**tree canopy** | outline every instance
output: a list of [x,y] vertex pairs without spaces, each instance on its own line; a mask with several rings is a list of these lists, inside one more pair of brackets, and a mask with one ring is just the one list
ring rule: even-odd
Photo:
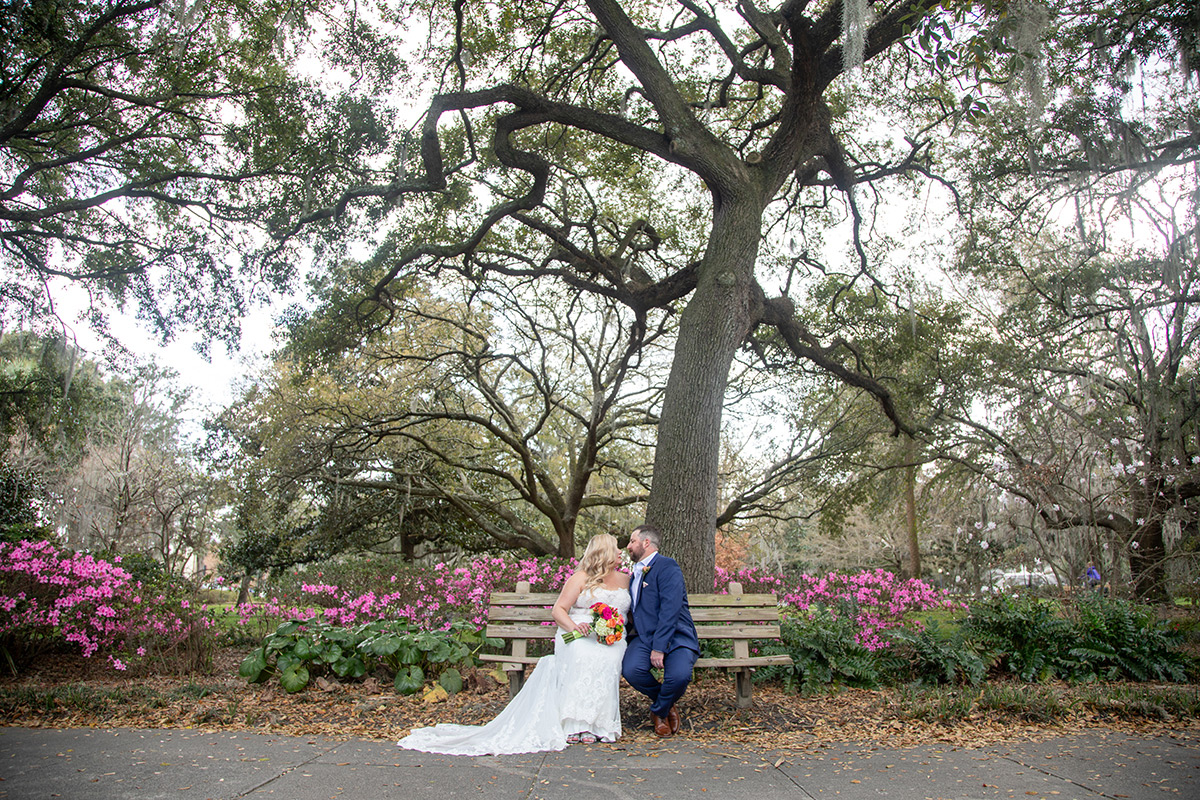
[[[719,508],[722,416],[738,354],[767,371],[806,365],[870,396],[895,433],[935,437],[939,411],[971,402],[948,383],[965,372],[939,370],[940,336],[926,335],[911,357],[893,359],[853,337],[861,297],[879,305],[881,320],[927,315],[911,297],[921,248],[888,219],[902,197],[959,219],[961,273],[995,277],[1000,292],[1026,281],[1036,294],[1054,294],[1008,234],[1060,227],[1066,209],[1083,221],[1079,244],[1107,257],[1113,242],[1087,227],[1161,186],[1170,169],[1186,205],[1166,248],[1195,263],[1194,181],[1185,172],[1200,151],[1195,117],[1196,9],[1184,0],[1023,1],[854,0],[652,4],[629,0],[478,2],[455,0],[380,0],[343,11],[325,6],[185,5],[161,37],[133,20],[169,20],[166,6],[79,5],[62,19],[99,21],[112,9],[127,9],[124,21],[71,22],[72,59],[43,57],[11,84],[33,99],[43,85],[61,104],[24,101],[26,139],[70,103],[97,102],[123,120],[147,114],[130,132],[187,122],[189,138],[165,128],[146,139],[155,175],[95,171],[125,150],[77,162],[126,190],[114,206],[105,191],[68,187],[63,196],[93,198],[82,206],[21,195],[42,216],[10,223],[17,262],[40,278],[52,261],[27,246],[29,225],[65,226],[54,247],[78,242],[75,277],[146,275],[148,264],[203,252],[195,271],[212,285],[183,299],[245,296],[221,244],[250,255],[250,274],[284,279],[301,251],[329,275],[351,247],[374,247],[337,318],[382,330],[404,312],[404,291],[415,274],[548,285],[565,297],[586,292],[627,308],[634,328],[650,330],[671,314],[678,330],[658,420],[653,480],[646,508],[695,586],[711,583]],[[222,58],[197,62],[192,82],[167,98],[210,103],[192,115],[130,85],[194,44]],[[105,88],[78,87],[51,63],[106,77]],[[298,81],[296,54],[323,59],[321,76]],[[800,308],[813,282],[831,281],[819,311]],[[47,52],[56,37],[33,25],[28,52]],[[170,214],[157,224],[125,225],[139,209]],[[46,198],[69,173],[44,170]],[[90,42],[102,42],[128,57],[109,61]],[[926,243],[926,254],[951,249],[946,240]],[[910,402],[918,391],[937,399],[926,406]],[[30,182],[13,170],[10,193]],[[887,372],[903,362],[906,382]],[[186,141],[178,154],[157,148]]]

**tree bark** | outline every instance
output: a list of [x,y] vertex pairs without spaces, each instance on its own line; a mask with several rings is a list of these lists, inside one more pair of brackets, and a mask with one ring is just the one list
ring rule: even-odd
[[679,560],[690,592],[712,592],[715,569],[715,542],[721,419],[731,361],[761,314],[753,271],[759,245],[762,207],[753,201],[721,202],[717,199],[711,238],[700,268],[696,290],[681,315],[679,332],[659,423],[653,481],[646,519],[659,527],[663,535],[663,552]]
[[909,559],[908,572],[908,577],[917,579],[921,578],[922,570],[920,548],[918,535],[915,490],[916,478],[916,466],[915,462],[916,452],[915,442],[910,437],[908,441],[907,452],[908,464],[905,471],[905,486],[906,528]]

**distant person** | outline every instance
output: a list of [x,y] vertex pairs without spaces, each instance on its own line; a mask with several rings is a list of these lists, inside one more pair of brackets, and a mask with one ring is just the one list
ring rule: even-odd
[[1102,579],[1098,569],[1093,562],[1089,562],[1087,568],[1085,578],[1088,587],[1094,591],[1099,591],[1102,584]]
[[[630,607],[629,574],[619,569],[622,558],[615,536],[599,533],[591,539],[575,573],[565,582],[552,611],[559,628],[554,638],[554,654],[541,657],[523,688],[492,721],[482,726],[447,724],[418,728],[398,742],[401,747],[425,752],[475,756],[563,750],[570,743],[615,742],[621,735],[619,688],[622,661],[628,644],[624,634],[611,643],[601,643],[593,632],[594,604],[603,603],[627,620]],[[583,636],[566,642],[564,633]]]
[[[658,553],[661,539],[658,529],[646,523],[633,531],[627,549],[635,561],[631,591],[633,605],[630,617],[629,643],[625,654],[622,672],[628,683],[650,699],[651,720],[656,734],[667,738],[680,730],[681,720],[675,705],[689,684],[694,664],[700,655],[697,634],[689,609],[683,576],[677,561]],[[651,670],[662,669],[661,683]]]

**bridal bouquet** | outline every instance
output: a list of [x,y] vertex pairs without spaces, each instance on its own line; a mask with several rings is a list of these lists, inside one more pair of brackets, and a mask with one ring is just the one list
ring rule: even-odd
[[[590,607],[592,614],[591,631],[595,633],[598,641],[603,644],[611,645],[621,640],[624,635],[624,621],[619,611],[601,602],[597,602]],[[575,630],[563,633],[563,642],[570,642],[587,635]]]

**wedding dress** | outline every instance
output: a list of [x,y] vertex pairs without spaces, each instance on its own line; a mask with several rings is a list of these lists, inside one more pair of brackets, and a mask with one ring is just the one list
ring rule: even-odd
[[[564,643],[561,628],[555,636],[554,654],[541,658],[521,690],[495,718],[483,726],[444,724],[416,729],[398,742],[401,747],[426,752],[456,755],[493,755],[562,750],[566,747],[568,734],[590,732],[603,741],[614,741],[620,736],[619,685],[622,660],[626,646],[625,638],[612,645],[599,644],[594,635]],[[591,623],[591,604],[602,602],[616,609],[627,619],[630,605],[629,590],[600,588],[583,591],[570,610],[571,620]]]

